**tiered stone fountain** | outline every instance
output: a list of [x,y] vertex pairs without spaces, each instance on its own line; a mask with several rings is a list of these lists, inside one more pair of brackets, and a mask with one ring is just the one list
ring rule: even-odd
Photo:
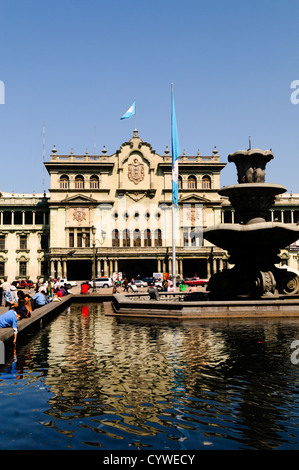
[[282,185],[265,183],[265,171],[266,165],[273,157],[273,152],[254,149],[246,151],[239,151],[228,156],[228,162],[234,162],[237,168],[238,184],[222,188],[219,192],[220,195],[228,197],[234,209],[239,222],[235,224],[222,224],[205,229],[204,238],[219,247],[227,251],[229,255],[229,264],[234,266],[230,269],[226,269],[212,276],[209,283],[210,300],[256,299],[268,298],[271,296],[280,298],[284,296],[299,296],[299,279],[296,274],[276,266],[280,261],[279,255],[280,249],[284,248],[299,239],[299,227],[295,225],[276,222],[267,222],[270,208],[274,205],[276,196],[287,191]]

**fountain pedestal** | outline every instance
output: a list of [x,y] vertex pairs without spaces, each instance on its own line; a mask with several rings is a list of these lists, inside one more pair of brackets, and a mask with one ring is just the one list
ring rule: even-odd
[[299,238],[299,227],[294,225],[267,221],[270,208],[274,205],[276,196],[287,191],[282,185],[265,183],[265,169],[267,162],[273,158],[272,152],[256,149],[247,151],[240,151],[228,156],[228,161],[236,163],[239,184],[222,188],[218,194],[229,198],[239,222],[235,224],[223,224],[205,229],[204,238],[219,247],[227,251],[229,255],[229,263],[235,266],[231,269],[227,269],[215,274],[210,279],[209,288],[211,299],[261,298],[265,296],[299,294],[299,279],[297,275],[284,269],[280,269],[275,266],[280,260],[279,256],[280,250],[291,244]]

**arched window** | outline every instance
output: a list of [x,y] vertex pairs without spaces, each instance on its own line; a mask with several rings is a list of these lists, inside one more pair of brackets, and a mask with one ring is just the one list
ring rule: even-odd
[[151,245],[151,233],[150,229],[146,229],[144,232],[144,246],[150,247]]
[[83,176],[79,175],[75,177],[75,189],[84,189],[84,180]]
[[119,247],[119,233],[117,229],[116,229],[112,231],[112,246],[115,247]]
[[183,184],[182,177],[180,176],[178,176],[178,187],[179,189],[183,189]]
[[94,175],[93,174],[90,178],[90,189],[99,189],[99,180],[98,176]]
[[211,187],[211,179],[208,175],[202,177],[202,188],[205,189],[210,189]]
[[69,187],[69,177],[66,175],[62,175],[60,178],[60,189],[68,189]]
[[133,233],[133,243],[134,247],[140,247],[141,245],[141,234],[139,229],[135,229]]
[[155,246],[157,247],[162,246],[162,233],[160,229],[156,229],[155,232]]
[[128,231],[127,229],[123,231],[123,246],[125,247],[129,247],[130,245],[130,234],[129,229]]
[[197,181],[195,177],[196,176],[189,176],[188,179],[188,189],[196,189],[197,187]]

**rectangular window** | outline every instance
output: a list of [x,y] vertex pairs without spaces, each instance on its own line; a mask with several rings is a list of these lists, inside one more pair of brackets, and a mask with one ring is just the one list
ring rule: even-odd
[[0,276],[2,279],[5,275],[5,264],[4,262],[0,262]]
[[4,211],[3,214],[3,223],[4,225],[8,225],[12,224],[12,213],[8,211]]
[[146,247],[150,247],[151,245],[151,232],[148,228],[145,232],[144,237],[144,244]]
[[26,211],[25,214],[25,224],[32,225],[33,223],[33,212],[31,211]]
[[17,225],[22,225],[23,221],[22,212],[20,211],[15,211],[14,214],[14,224]]
[[46,250],[49,248],[49,242],[48,235],[42,235],[41,238],[41,249]]
[[85,235],[85,247],[88,248],[90,247],[90,235],[91,234],[87,233]]
[[74,248],[74,232],[69,232],[69,246],[70,248]]
[[41,276],[47,276],[48,274],[48,262],[46,261],[42,261],[41,264]]
[[82,248],[83,244],[83,236],[82,232],[78,232],[77,235],[77,246],[78,248]]
[[112,246],[115,247],[119,247],[119,234],[117,229],[115,230],[113,230],[112,235]]
[[19,267],[19,273],[20,277],[25,277],[27,274],[27,262],[20,262]]
[[42,225],[43,223],[43,212],[41,211],[36,211],[35,216],[35,224],[40,225],[38,224]]
[[61,179],[60,182],[60,189],[68,189],[69,187],[69,181],[66,179]]
[[1,235],[0,238],[0,250],[5,250],[5,236]]
[[99,187],[99,181],[97,180],[90,180],[90,189],[98,189]]
[[22,250],[26,250],[27,248],[27,235],[20,235],[20,249]]

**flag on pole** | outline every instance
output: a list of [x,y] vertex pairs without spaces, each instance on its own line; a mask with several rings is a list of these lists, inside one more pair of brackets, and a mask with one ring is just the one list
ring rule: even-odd
[[180,153],[178,135],[176,118],[174,102],[173,87],[172,83],[171,94],[171,132],[172,154],[172,200],[173,204],[178,205],[178,158]]
[[128,109],[124,115],[119,119],[122,119],[120,120],[129,118],[133,115],[135,115],[135,100],[129,109]]

